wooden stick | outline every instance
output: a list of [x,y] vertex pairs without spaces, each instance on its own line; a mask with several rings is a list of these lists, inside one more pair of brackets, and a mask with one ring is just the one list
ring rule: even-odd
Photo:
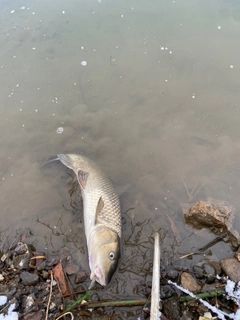
[[53,278],[53,274],[51,269],[50,273],[51,277],[50,292],[50,293],[47,306],[46,315],[45,320],[49,319],[48,318],[49,307],[50,305],[52,293]]
[[155,238],[154,249],[153,272],[152,282],[151,303],[151,307],[150,320],[159,320],[161,315],[160,310],[159,312],[160,292],[160,252],[159,233],[155,231],[154,240]]

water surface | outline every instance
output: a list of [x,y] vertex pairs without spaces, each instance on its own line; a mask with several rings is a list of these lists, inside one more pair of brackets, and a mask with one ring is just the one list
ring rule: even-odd
[[[17,1],[0,1],[0,106],[1,150],[0,154],[1,212],[0,223],[3,237],[6,232],[13,236],[28,226],[33,232],[32,240],[39,251],[45,251],[49,254],[69,254],[88,272],[88,266],[83,228],[81,198],[73,173],[60,164],[54,163],[41,167],[45,161],[58,153],[74,152],[90,157],[107,173],[119,195],[123,214],[123,256],[111,288],[103,292],[106,297],[115,294],[117,298],[138,295],[137,284],[151,275],[152,252],[152,232],[158,227],[161,235],[162,265],[171,265],[181,253],[187,253],[204,245],[208,239],[191,233],[185,226],[179,205],[189,200],[194,201],[211,197],[230,202],[236,208],[235,229],[240,231],[240,142],[240,65],[239,61],[240,7],[237,1],[200,1],[196,0],[156,1],[114,1],[106,0],[44,1],[26,0],[21,3]],[[212,251],[219,259],[233,255],[228,245],[217,244]],[[165,212],[174,221],[183,240],[179,249]],[[191,266],[199,257],[191,261],[185,261],[178,265]]]

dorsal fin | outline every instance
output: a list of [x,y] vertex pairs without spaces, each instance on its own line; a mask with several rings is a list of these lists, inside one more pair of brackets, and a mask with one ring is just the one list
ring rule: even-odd
[[89,176],[89,173],[80,169],[79,169],[77,173],[78,183],[79,181],[80,186],[84,189],[86,188],[88,176]]
[[99,221],[100,214],[104,206],[104,202],[102,198],[103,197],[100,197],[98,203],[96,210],[95,221],[95,226]]

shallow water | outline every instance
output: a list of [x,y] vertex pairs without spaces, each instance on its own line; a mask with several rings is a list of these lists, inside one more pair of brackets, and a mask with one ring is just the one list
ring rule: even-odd
[[[123,219],[123,256],[111,288],[104,291],[103,296],[127,297],[137,295],[137,284],[151,275],[153,244],[150,237],[156,228],[161,230],[162,265],[168,265],[174,262],[180,254],[184,254],[203,246],[210,240],[191,233],[185,226],[179,204],[187,202],[190,194],[191,201],[212,197],[227,201],[236,208],[235,229],[240,231],[240,103],[240,65],[239,61],[240,7],[237,1],[199,1],[195,0],[169,1],[112,1],[108,0],[54,1],[32,1],[1,1],[0,6],[0,94],[1,162],[0,171],[1,235],[18,233],[26,227],[30,227],[33,234],[31,238],[38,250],[65,255],[70,253],[83,269],[88,270],[85,242],[82,220],[81,199],[73,173],[60,164],[54,162],[42,167],[44,162],[58,153],[74,152],[90,157],[106,172],[120,196]],[[219,259],[233,255],[229,245],[220,243],[211,250]],[[177,243],[166,212],[176,225],[182,240],[180,248]],[[181,261],[178,265],[192,265],[199,257],[194,257],[192,261]]]

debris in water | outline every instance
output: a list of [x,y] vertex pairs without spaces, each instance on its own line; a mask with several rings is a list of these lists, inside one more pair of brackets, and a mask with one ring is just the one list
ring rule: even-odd
[[59,127],[57,130],[57,133],[60,134],[64,131],[63,127]]

